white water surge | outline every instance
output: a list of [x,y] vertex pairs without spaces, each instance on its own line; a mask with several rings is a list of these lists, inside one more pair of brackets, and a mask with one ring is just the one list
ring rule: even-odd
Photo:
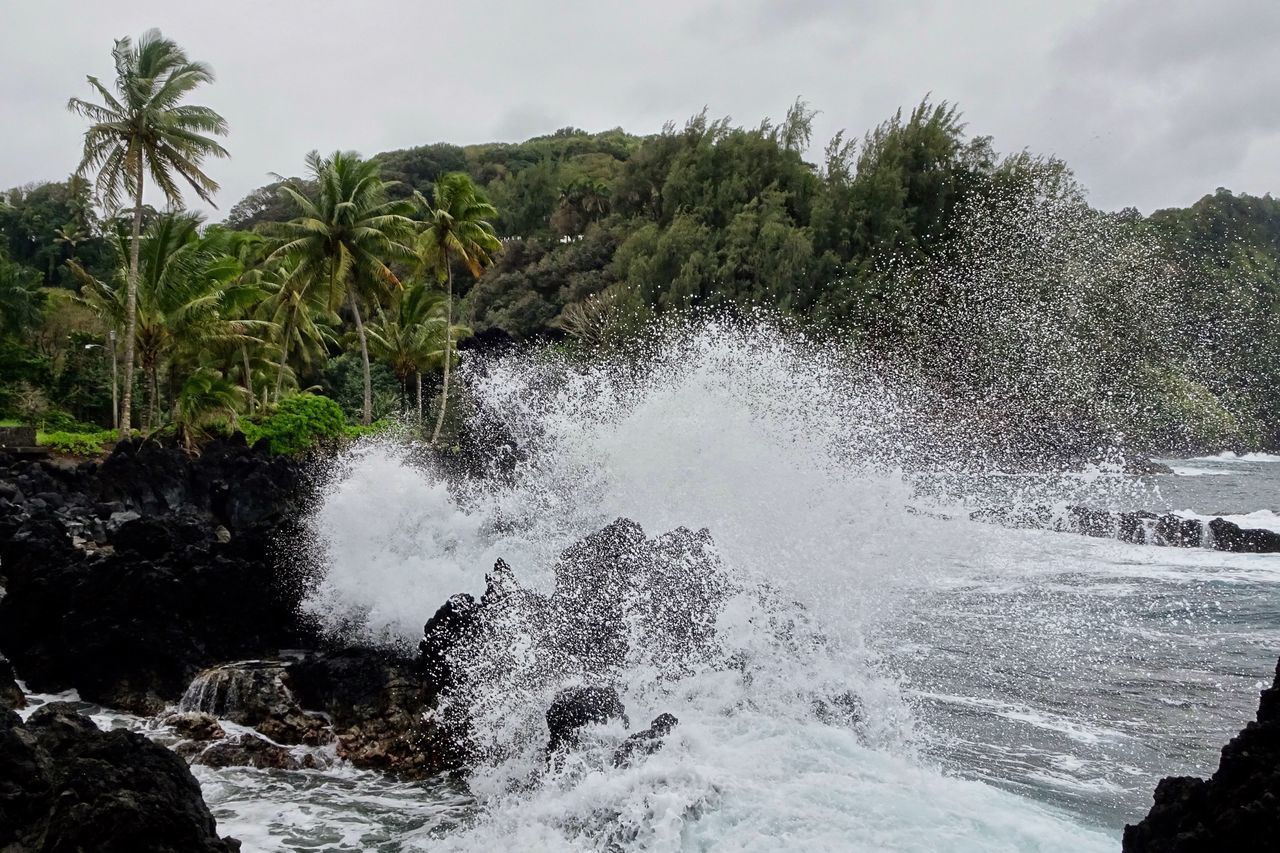
[[[513,712],[494,721],[500,757],[469,780],[479,807],[468,827],[442,835],[428,828],[400,839],[408,848],[474,850],[1091,850],[1114,849],[1114,837],[1037,801],[943,770],[896,673],[868,645],[867,627],[900,606],[927,580],[998,561],[989,527],[943,518],[953,508],[926,504],[897,465],[899,408],[888,388],[852,372],[843,355],[768,328],[709,325],[657,345],[639,370],[612,363],[583,369],[545,354],[509,358],[467,377],[485,418],[501,423],[521,453],[501,478],[449,486],[413,462],[411,448],[372,444],[355,451],[336,474],[313,525],[328,573],[309,606],[335,634],[381,642],[415,644],[424,621],[452,593],[483,591],[485,571],[501,556],[525,585],[547,590],[559,551],[617,517],[633,518],[652,536],[678,526],[708,528],[737,590],[718,623],[720,642],[741,667],[703,666],[676,680],[639,665],[627,672],[621,695],[633,721],[670,711],[681,721],[662,750],[633,766],[616,770],[608,759],[624,730],[610,727],[563,769],[526,784],[542,764],[546,692],[524,696],[511,684],[494,685],[494,706]],[[861,706],[856,714],[833,713],[830,699],[851,690]]]

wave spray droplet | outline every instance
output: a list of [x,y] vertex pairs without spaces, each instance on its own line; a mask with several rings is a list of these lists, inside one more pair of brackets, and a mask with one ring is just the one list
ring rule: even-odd
[[421,637],[421,625],[452,593],[483,591],[485,572],[501,557],[524,589],[550,594],[560,552],[621,516],[633,520],[651,537],[679,527],[707,529],[730,590],[716,621],[717,653],[672,674],[639,656],[614,673],[627,711],[635,721],[670,712],[680,719],[661,750],[618,768],[611,759],[624,732],[613,723],[562,766],[545,773],[543,713],[559,684],[520,675],[520,660],[538,658],[514,630],[503,650],[513,677],[477,687],[478,733],[489,748],[469,782],[482,807],[473,825],[459,835],[421,840],[422,849],[728,849],[1108,850],[1114,842],[1040,805],[983,784],[949,777],[921,756],[918,729],[898,683],[865,645],[861,625],[898,595],[901,581],[982,556],[985,538],[974,524],[944,520],[948,507],[925,503],[900,466],[906,443],[901,407],[890,388],[851,369],[847,355],[766,324],[709,323],[657,336],[643,359],[596,361],[589,367],[544,351],[481,364],[466,377],[482,419],[512,441],[493,476],[449,481],[413,463],[408,447],[373,443],[353,451],[340,467],[311,523],[326,571],[308,606],[329,631],[347,638],[409,646]]

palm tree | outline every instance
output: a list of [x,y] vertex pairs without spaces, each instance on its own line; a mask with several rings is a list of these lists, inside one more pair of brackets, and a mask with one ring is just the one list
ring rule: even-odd
[[327,352],[330,345],[337,342],[331,327],[339,325],[340,319],[328,309],[327,300],[312,278],[299,274],[297,259],[285,257],[263,270],[260,284],[268,295],[262,306],[262,314],[278,331],[275,344],[279,354],[273,399],[278,403],[282,396],[286,376],[291,372],[289,361],[295,357],[305,368]]
[[[244,272],[240,260],[228,251],[231,237],[224,231],[201,237],[198,232],[200,217],[189,213],[167,213],[153,221],[142,236],[135,293],[135,347],[147,384],[146,430],[158,425],[160,412],[160,368],[167,364],[171,386],[180,387],[178,371],[184,367],[193,372],[214,348],[257,341],[255,333],[265,325],[238,317],[249,297],[236,285]],[[119,282],[129,278],[125,259],[134,251],[120,238],[114,246],[121,261],[114,286],[91,277],[74,261],[68,262],[83,284],[81,298],[116,328],[126,315],[127,297],[123,298]]]
[[305,159],[317,188],[314,200],[292,185],[282,185],[281,191],[295,203],[301,215],[291,222],[275,224],[271,230],[281,238],[270,259],[296,258],[298,275],[321,283],[327,292],[330,311],[336,310],[345,297],[355,322],[363,363],[363,423],[370,424],[372,417],[372,387],[367,337],[359,305],[358,290],[376,299],[385,287],[402,287],[387,260],[414,255],[411,247],[402,241],[412,236],[412,202],[388,199],[386,190],[395,183],[381,181],[377,163],[363,160],[354,152],[336,152],[322,159],[314,150]]
[[188,376],[174,402],[174,422],[179,436],[188,450],[192,448],[192,440],[208,422],[218,415],[224,414],[228,415],[234,428],[236,424],[238,406],[246,391],[225,378],[221,372],[209,367],[199,367]]
[[453,262],[462,263],[477,279],[491,260],[491,253],[501,247],[492,223],[498,212],[481,194],[466,173],[449,173],[438,178],[433,188],[432,205],[418,193],[417,198],[426,210],[426,224],[418,239],[419,257],[424,267],[435,272],[439,280],[447,284],[445,338],[442,356],[443,374],[441,403],[431,441],[432,446],[437,445],[444,420],[448,399],[452,355]]
[[[417,424],[420,431],[423,425],[422,373],[443,363],[446,317],[444,294],[429,288],[425,282],[416,282],[406,286],[392,312],[380,316],[369,332],[374,355],[391,367],[399,379],[403,390],[410,377],[415,378],[416,390]],[[468,327],[456,325],[447,330],[450,338],[455,340],[469,337],[472,333]]]
[[96,189],[106,206],[117,207],[123,192],[133,199],[133,221],[125,306],[124,392],[120,428],[122,439],[130,435],[139,260],[145,175],[149,174],[171,204],[180,205],[182,196],[177,177],[186,181],[202,199],[210,204],[219,185],[200,169],[206,157],[227,157],[227,151],[207,134],[226,135],[226,121],[212,109],[180,103],[195,88],[214,79],[212,70],[207,64],[191,61],[178,45],[154,29],[145,32],[136,45],[127,37],[115,41],[113,52],[116,74],[115,95],[93,75],[86,79],[103,101],[99,104],[72,97],[67,108],[93,122],[85,133],[82,160],[75,173],[78,177],[97,169]]
[[47,294],[42,290],[39,275],[6,260],[0,255],[0,334],[19,335],[39,324]]

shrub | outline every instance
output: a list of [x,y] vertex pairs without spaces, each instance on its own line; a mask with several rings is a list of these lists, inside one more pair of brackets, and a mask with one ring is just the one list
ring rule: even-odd
[[38,443],[58,453],[79,456],[101,456],[104,451],[104,444],[116,439],[115,431],[108,430],[90,432],[69,432],[65,431],[45,432],[38,433]]
[[353,440],[368,436],[378,435],[389,431],[395,426],[395,422],[384,418],[367,425],[358,424],[352,425],[348,424],[344,428],[345,437]]
[[319,443],[336,439],[344,435],[346,420],[341,407],[330,398],[304,393],[287,398],[278,405],[272,414],[243,424],[243,430],[248,441],[253,444],[264,438],[268,440],[271,452],[279,454],[299,454]]

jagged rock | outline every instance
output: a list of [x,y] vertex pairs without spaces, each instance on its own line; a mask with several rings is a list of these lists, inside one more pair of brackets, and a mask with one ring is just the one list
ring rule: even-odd
[[1124,853],[1215,853],[1219,851],[1259,851],[1273,849],[1280,838],[1280,665],[1278,661],[1274,684],[1262,692],[1256,721],[1250,723],[1223,748],[1218,769],[1209,780],[1192,777],[1168,777],[1157,783],[1152,810],[1140,823],[1125,827],[1123,841]]
[[1210,521],[1208,525],[1213,534],[1215,547],[1225,551],[1253,553],[1280,553],[1280,532],[1264,529],[1247,529],[1219,517]]
[[618,748],[613,755],[613,765],[619,767],[631,763],[637,755],[649,755],[661,749],[665,738],[680,721],[671,713],[663,713],[653,720],[649,728],[630,735]]
[[202,742],[221,739],[225,736],[225,732],[216,718],[209,714],[201,712],[181,712],[164,717],[161,722],[173,729],[175,733],[182,737],[193,741]]
[[444,770],[455,769],[463,762],[457,738],[447,726],[426,716],[437,700],[438,684],[423,678],[414,663],[375,649],[353,648],[330,652],[314,653],[288,667],[288,682],[301,707],[324,713],[331,722],[339,756],[362,768],[385,770],[404,777],[419,778]]
[[[241,442],[212,442],[201,457],[191,457],[176,449],[126,442],[101,465],[90,464],[67,470],[43,462],[10,462],[8,481],[30,483],[32,493],[55,492],[66,497],[67,510],[32,510],[29,506],[0,516],[0,575],[8,593],[0,601],[0,645],[33,689],[50,692],[76,687],[86,700],[151,714],[177,699],[198,670],[221,661],[268,655],[313,641],[311,631],[295,617],[302,586],[294,569],[273,559],[275,543],[292,530],[290,517],[302,479],[298,462],[248,450]],[[114,548],[95,550],[107,540]]]
[[449,661],[449,653],[472,628],[477,617],[478,604],[470,594],[462,593],[451,597],[441,606],[424,627],[424,638],[419,645],[421,667],[425,675],[436,684],[449,684],[453,679],[453,673]]
[[25,696],[17,683],[15,674],[12,666],[5,656],[0,655],[0,713],[6,711],[25,707]]
[[138,734],[120,730],[104,732],[66,703],[53,703],[40,708],[25,726],[13,712],[0,712],[0,850],[97,851],[104,853],[231,853],[240,849],[239,841],[218,837],[215,820],[202,798],[199,786],[184,762],[172,752]]
[[287,662],[254,660],[220,665],[206,670],[197,675],[185,692],[179,705],[182,710],[200,712],[255,728],[263,735],[278,743],[319,745],[332,739],[326,723],[314,715],[307,715],[296,701],[287,684]]
[[1044,528],[1077,533],[1099,538],[1112,538],[1131,543],[1185,548],[1210,547],[1225,551],[1257,553],[1280,553],[1280,532],[1263,529],[1243,528],[1220,517],[1205,522],[1168,513],[1162,515],[1148,511],[1122,512],[1079,506],[1068,507],[1065,517],[1056,517],[1047,506],[1034,506],[1022,508],[993,508],[976,511],[970,515],[972,520],[1019,528]]
[[[487,725],[481,718],[524,713],[518,706],[521,700],[541,704],[570,684],[605,685],[616,682],[626,668],[634,664],[652,666],[674,679],[720,654],[714,627],[731,585],[705,530],[694,532],[681,528],[651,539],[631,520],[619,519],[565,550],[555,565],[555,587],[549,595],[523,588],[506,562],[497,561],[478,603],[466,596],[455,597],[424,627],[421,668],[438,680],[443,699],[437,723],[460,747],[464,762],[483,758],[492,747],[477,726]],[[569,693],[555,701],[547,723],[564,734],[573,728]],[[564,736],[552,733],[552,751],[559,748]],[[505,698],[495,700],[495,684]]]
[[603,686],[577,686],[563,689],[556,695],[546,713],[546,721],[549,733],[547,751],[549,755],[561,750],[575,748],[579,743],[581,728],[591,724],[602,724],[614,719],[621,719],[625,726],[629,726],[624,706],[614,688]]

